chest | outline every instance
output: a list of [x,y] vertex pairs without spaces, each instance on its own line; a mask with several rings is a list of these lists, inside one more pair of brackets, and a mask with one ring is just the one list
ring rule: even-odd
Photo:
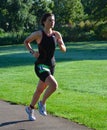
[[39,48],[43,48],[48,51],[49,50],[54,50],[57,44],[56,39],[57,38],[53,35],[51,36],[43,36],[43,37],[40,44],[39,43]]

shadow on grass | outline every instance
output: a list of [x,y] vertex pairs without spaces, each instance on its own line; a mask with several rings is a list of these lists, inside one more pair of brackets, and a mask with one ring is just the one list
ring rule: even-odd
[[58,62],[65,61],[69,61],[84,60],[106,60],[107,58],[107,49],[95,49],[97,50],[93,49],[95,50],[86,49],[88,50],[84,50],[80,49],[82,50],[78,49],[67,49],[67,53],[63,54],[61,54],[58,52],[56,52],[56,59]]
[[[89,43],[83,43],[75,44],[77,43],[67,44],[67,51],[66,53],[62,53],[59,49],[56,49],[55,55],[57,63],[58,62],[70,61],[83,60],[107,60],[107,43],[105,42],[101,43],[100,41],[100,43],[98,42],[94,43],[94,44],[90,42],[91,43],[87,42]],[[27,52],[26,54],[25,49],[25,48],[21,46],[22,47],[18,46],[17,48],[15,47],[10,46],[6,47],[5,46],[1,48],[0,49],[2,55],[0,55],[0,67],[4,68],[5,67],[20,66],[33,65],[36,59],[32,57],[32,55]]]
[[18,54],[12,53],[14,54],[8,54],[0,56],[0,67],[4,68],[5,67],[21,66],[26,65],[30,65],[34,63],[34,58],[30,57],[28,54],[22,53],[16,53]]

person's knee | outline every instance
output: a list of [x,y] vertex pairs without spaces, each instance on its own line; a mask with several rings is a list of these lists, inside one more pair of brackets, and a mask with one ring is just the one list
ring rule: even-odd
[[58,83],[55,81],[52,86],[54,90],[55,91],[58,87]]
[[58,84],[54,77],[52,75],[48,77],[45,82],[49,85],[47,86],[50,86],[53,90],[54,91],[58,88]]

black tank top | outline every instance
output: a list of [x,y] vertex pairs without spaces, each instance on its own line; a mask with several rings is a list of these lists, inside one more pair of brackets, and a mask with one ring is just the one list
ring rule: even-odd
[[39,45],[38,43],[38,47],[39,53],[40,54],[36,62],[38,64],[44,64],[50,66],[55,66],[55,61],[54,54],[56,46],[57,45],[55,36],[53,33],[51,36],[47,36],[45,32],[43,30],[42,33],[42,39],[40,43]]

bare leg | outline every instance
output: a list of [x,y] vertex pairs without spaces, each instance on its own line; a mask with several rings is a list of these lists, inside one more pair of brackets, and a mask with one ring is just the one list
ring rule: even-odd
[[50,75],[46,78],[45,83],[50,87],[47,88],[45,92],[41,102],[43,103],[41,104],[45,104],[46,101],[48,97],[52,95],[52,93],[56,90],[58,86],[57,82],[53,76],[51,75]]
[[45,83],[40,80],[38,84],[37,88],[33,96],[32,101],[30,105],[30,106],[25,108],[26,112],[28,115],[29,120],[34,121],[36,120],[36,117],[34,115],[34,107],[38,100],[42,92],[43,92],[47,85],[45,84],[47,83]]
[[35,105],[37,102],[40,96],[44,90],[47,86],[46,83],[45,83],[40,80],[38,84],[37,88],[34,94],[31,102],[31,106],[35,106]]

